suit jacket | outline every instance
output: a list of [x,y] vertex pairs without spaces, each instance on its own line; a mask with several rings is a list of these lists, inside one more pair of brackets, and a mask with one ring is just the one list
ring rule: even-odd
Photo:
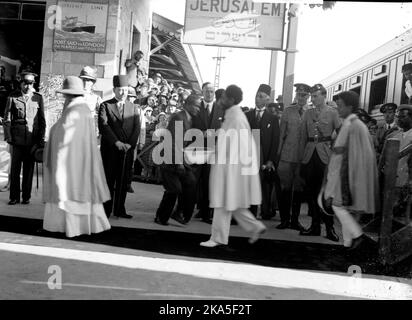
[[5,110],[4,125],[4,137],[7,142],[17,145],[24,146],[29,146],[43,142],[45,134],[46,123],[45,119],[43,98],[41,94],[33,92],[26,103],[21,90],[12,92],[8,98]]
[[212,111],[209,117],[208,112],[206,108],[206,104],[202,99],[200,110],[198,115],[193,118],[193,128],[196,128],[200,130],[205,131],[208,129],[214,129],[216,130],[220,128],[222,124],[224,115],[224,110],[219,107],[214,101],[213,104]]
[[123,114],[123,118],[120,114],[117,105],[117,100],[113,98],[102,103],[99,110],[98,122],[99,130],[101,134],[101,150],[117,150],[115,143],[119,141],[130,144],[133,149],[135,147],[139,137],[140,131],[140,114],[137,105],[133,104],[129,101],[125,101]]
[[378,145],[376,150],[379,155],[382,152],[384,143],[388,136],[389,135],[394,132],[398,131],[399,129],[395,123],[390,129],[386,129],[386,123],[378,126],[376,133],[376,137]]
[[172,165],[173,168],[175,164],[183,164],[187,165],[184,159],[183,153],[183,149],[189,145],[192,141],[184,141],[184,136],[186,132],[192,127],[192,119],[189,119],[185,109],[176,113],[173,113],[169,119],[168,123],[167,128],[171,135],[171,143],[165,141],[164,147],[165,149],[165,153],[172,155],[172,159],[165,165]]
[[264,164],[268,161],[275,163],[276,159],[279,142],[280,131],[279,126],[279,120],[277,116],[265,110],[259,123],[256,117],[256,110],[252,109],[245,114],[252,130],[256,129],[260,129],[260,165]]

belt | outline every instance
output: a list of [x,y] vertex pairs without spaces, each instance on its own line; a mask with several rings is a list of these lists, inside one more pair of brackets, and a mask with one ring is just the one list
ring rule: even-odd
[[314,143],[323,142],[332,141],[332,137],[330,136],[326,137],[309,137],[308,140],[310,142],[316,142]]
[[12,120],[11,123],[13,125],[26,125],[27,123],[28,122],[24,119],[15,119],[17,120]]

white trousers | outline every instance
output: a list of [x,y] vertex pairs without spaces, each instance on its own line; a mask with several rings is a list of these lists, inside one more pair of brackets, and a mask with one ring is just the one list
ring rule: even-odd
[[334,206],[332,204],[333,211],[334,211],[342,226],[343,242],[344,247],[351,247],[353,239],[357,238],[363,234],[361,226],[358,223],[346,208]]
[[245,231],[253,233],[258,232],[264,228],[265,228],[264,224],[256,219],[248,209],[241,208],[234,211],[227,211],[223,208],[215,208],[214,210],[212,226],[211,240],[221,244],[227,245],[228,243],[230,228],[232,214],[238,223]]

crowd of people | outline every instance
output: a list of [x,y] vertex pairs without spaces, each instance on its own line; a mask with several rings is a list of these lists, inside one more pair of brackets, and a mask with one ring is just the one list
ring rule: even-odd
[[[211,225],[211,238],[201,246],[212,247],[228,244],[230,224],[237,223],[251,234],[250,242],[254,243],[267,228],[260,220],[271,220],[279,211],[281,222],[276,229],[294,229],[304,236],[320,236],[322,220],[328,240],[338,242],[339,238],[334,229],[334,215],[342,223],[343,245],[353,251],[366,239],[354,213],[373,214],[380,212],[381,201],[379,180],[384,168],[385,147],[387,139],[400,139],[402,148],[412,143],[412,105],[383,104],[384,124],[379,124],[359,106],[359,96],[350,90],[340,93],[335,101],[327,101],[325,88],[320,84],[295,83],[296,94],[292,104],[284,107],[280,96],[277,103],[271,103],[272,87],[263,83],[257,89],[254,108],[241,107],[243,91],[236,84],[217,91],[209,81],[202,85],[202,93],[198,94],[168,82],[159,72],[148,77],[139,65],[144,53],[136,52],[132,59],[126,61],[127,74],[113,76],[113,98],[104,101],[92,91],[97,79],[95,68],[85,66],[79,76],[68,76],[59,92],[66,97],[61,118],[51,127],[49,140],[45,143],[45,122],[43,97],[33,89],[36,75],[31,72],[21,72],[20,88],[8,96],[4,117],[5,140],[11,146],[10,205],[30,203],[35,158],[44,162],[44,182],[43,199],[45,203],[44,230],[65,232],[68,237],[99,232],[110,229],[109,217],[132,218],[125,208],[126,192],[135,192],[130,185],[135,174],[163,184],[164,193],[154,217],[155,224],[167,225],[170,218],[185,226],[191,222],[197,207],[197,217]],[[191,163],[185,156],[179,160],[178,155],[186,148],[194,145],[193,141],[186,141],[183,137],[192,128],[201,133],[202,146],[215,146],[212,153],[217,157],[232,153],[234,143],[241,162]],[[397,188],[412,187],[409,161],[399,161]],[[164,153],[172,152],[171,161],[161,163],[155,160],[154,150],[164,139],[165,133],[169,133],[173,141],[165,146]],[[305,229],[299,221],[302,202],[307,202],[312,224]],[[226,133],[232,130],[248,132],[242,139],[229,140]],[[411,81],[412,63],[403,67],[405,79]],[[20,187],[20,172],[23,165],[23,181]],[[251,156],[251,163],[242,161]],[[183,130],[177,130],[180,123]]]

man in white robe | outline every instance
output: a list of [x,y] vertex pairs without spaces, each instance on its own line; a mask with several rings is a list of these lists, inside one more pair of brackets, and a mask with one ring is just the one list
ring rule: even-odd
[[339,116],[343,119],[343,123],[334,144],[332,154],[328,166],[327,176],[324,195],[324,204],[319,196],[318,203],[321,207],[328,207],[332,206],[333,211],[341,222],[344,246],[353,250],[359,246],[364,240],[362,228],[353,216],[353,213],[359,212],[371,214],[375,214],[379,209],[379,203],[378,199],[379,195],[378,174],[374,147],[372,139],[366,126],[354,113],[357,111],[359,103],[359,97],[357,93],[350,91],[339,93],[337,101]]
[[84,234],[98,233],[111,228],[104,210],[103,203],[111,198],[103,169],[102,159],[98,147],[92,115],[85,100],[82,80],[78,77],[68,76],[63,83],[63,89],[56,91],[65,95],[65,101],[61,117],[53,126],[50,131],[49,139],[46,143],[44,154],[44,186],[43,199],[46,204],[43,225],[44,230],[55,232],[64,232],[68,238]]
[[227,245],[228,241],[232,214],[241,227],[252,234],[248,242],[253,243],[257,241],[260,234],[266,230],[265,226],[255,218],[248,208],[252,205],[259,205],[262,200],[259,173],[259,163],[258,154],[248,121],[239,104],[242,100],[243,93],[239,87],[232,85],[225,90],[219,102],[225,111],[224,120],[221,129],[217,131],[218,138],[215,156],[212,161],[209,182],[210,208],[214,208],[211,239],[199,245],[207,247],[215,247],[219,245]]

